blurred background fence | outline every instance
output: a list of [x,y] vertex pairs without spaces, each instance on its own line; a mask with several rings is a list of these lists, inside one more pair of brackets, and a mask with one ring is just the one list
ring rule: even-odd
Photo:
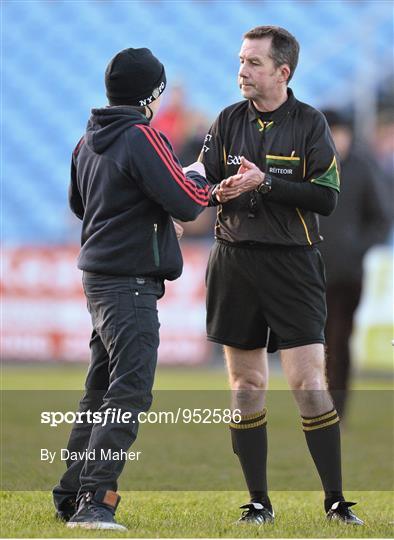
[[[339,109],[353,119],[356,137],[368,146],[387,187],[387,199],[392,198],[393,174],[393,2],[371,1],[126,1],[11,1],[2,1],[2,193],[2,271],[1,284],[3,299],[2,357],[9,360],[87,360],[90,325],[80,286],[80,272],[75,268],[80,226],[66,206],[71,151],[83,133],[91,107],[106,105],[103,73],[107,62],[117,51],[127,47],[149,47],[165,63],[169,85],[156,126],[168,135],[184,165],[196,159],[208,126],[223,107],[240,100],[236,79],[239,49],[243,33],[256,25],[271,24],[283,26],[296,36],[301,46],[300,62],[291,85],[297,98],[319,108]],[[205,303],[204,272],[213,235],[213,209],[204,212],[197,222],[187,226],[182,245],[185,257],[185,272],[177,282],[168,284],[166,297],[160,302],[162,329],[160,361],[166,363],[195,363],[212,361],[213,350],[205,340]],[[375,368],[391,366],[392,298],[392,233],[383,246],[369,253],[364,294],[359,312],[354,351],[363,365]]]

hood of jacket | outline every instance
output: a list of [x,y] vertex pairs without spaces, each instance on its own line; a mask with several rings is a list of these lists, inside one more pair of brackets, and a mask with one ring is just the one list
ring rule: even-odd
[[135,108],[130,106],[112,106],[110,107],[92,109],[90,117],[87,126],[85,142],[95,153],[101,154],[127,129],[136,124],[144,124],[149,125],[149,119]]

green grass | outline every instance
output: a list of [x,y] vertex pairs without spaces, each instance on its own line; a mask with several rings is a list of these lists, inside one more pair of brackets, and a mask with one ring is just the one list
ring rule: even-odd
[[206,537],[255,538],[261,537],[278,538],[331,538],[335,537],[350,538],[389,538],[393,536],[393,516],[390,510],[393,502],[391,494],[368,492],[348,494],[353,498],[360,501],[359,514],[365,521],[365,527],[355,527],[326,522],[322,511],[321,494],[314,492],[272,492],[272,498],[276,511],[276,524],[260,527],[234,525],[241,512],[236,508],[246,500],[246,494],[237,492],[123,492],[117,516],[118,521],[128,527],[128,531],[123,533],[75,530],[70,530],[54,519],[51,500],[47,493],[33,492],[6,492],[2,499],[2,528],[1,533],[4,538],[13,537],[60,537],[64,538],[129,537],[175,537],[182,538],[193,537],[202,538]]
[[[20,364],[18,365],[4,365],[2,369],[2,388],[10,390],[29,390],[34,389],[57,390],[77,390],[83,388],[88,365],[80,364],[50,364],[26,365]],[[191,367],[187,368],[159,367],[156,372],[155,383],[155,388],[161,390],[180,389],[227,389],[227,381],[223,367],[216,369]]]
[[[77,390],[83,388],[86,373],[88,365],[74,364],[28,364],[10,365],[4,364],[1,369],[2,388],[12,390],[29,390],[33,389],[58,390]],[[165,390],[176,389],[188,390],[198,389],[211,390],[228,388],[225,368],[220,366],[215,368],[203,367],[165,367],[159,366],[156,373],[155,382],[155,389]],[[366,375],[354,379],[352,389],[379,390],[393,390],[393,378],[373,377]],[[270,375],[270,389],[288,389],[287,384],[280,372],[276,372]]]
[[[322,494],[318,491],[279,491],[279,489],[304,489],[301,476],[311,475],[310,482],[318,482],[312,478],[313,467],[307,462],[305,444],[297,424],[297,414],[289,393],[274,392],[271,398],[270,420],[270,482],[275,490],[270,493],[277,515],[276,524],[260,528],[233,525],[239,516],[238,506],[247,501],[236,460],[230,451],[227,432],[216,428],[198,435],[201,426],[197,426],[195,435],[188,433],[188,428],[181,426],[176,434],[178,443],[168,446],[168,458],[160,463],[153,451],[160,439],[166,447],[169,438],[166,426],[157,436],[155,431],[141,431],[135,446],[146,444],[146,466],[136,470],[127,464],[120,483],[121,504],[116,517],[129,528],[127,534],[92,531],[70,530],[55,521],[49,487],[44,491],[1,491],[1,537],[68,537],[72,538],[123,537],[226,537],[321,538],[344,537],[393,538],[394,507],[392,491],[346,491],[347,499],[359,501],[356,513],[366,521],[365,527],[350,527],[326,522],[322,508]],[[345,474],[346,486],[350,486],[348,478],[353,479],[352,489],[376,489],[379,476],[382,483],[393,477],[392,463],[382,457],[392,449],[392,439],[384,437],[387,430],[376,426],[387,424],[390,432],[390,398],[391,380],[363,378],[354,381],[354,388],[381,391],[384,400],[376,399],[380,392],[355,393],[357,400],[352,408],[348,426],[344,434],[344,447],[353,444],[344,455],[345,470],[349,471],[353,463],[353,476]],[[34,467],[33,437],[41,444],[40,436],[35,426],[41,403],[36,403],[28,409],[10,394],[15,403],[6,414],[9,424],[3,422],[3,436],[8,435],[5,445],[2,475],[3,481],[17,477],[16,485],[23,486],[24,479],[31,481],[33,486],[41,479],[41,469]],[[58,399],[69,407],[80,393],[63,391],[82,389],[86,366],[74,365],[5,365],[2,370],[2,387],[8,389],[29,390],[48,389],[57,390]],[[156,390],[183,389],[226,390],[227,384],[224,369],[192,368],[165,368],[159,367],[155,385]],[[174,491],[181,489],[212,489],[216,474],[225,470],[229,476],[218,476],[218,484],[231,478],[230,488],[238,491]],[[139,491],[126,491],[154,485],[159,474],[161,486],[171,486],[172,491]],[[280,374],[275,374],[271,379],[271,388],[278,390],[288,388]],[[299,439],[300,445],[285,445],[291,431]],[[26,463],[19,456],[24,439],[29,440],[29,446],[23,449]],[[208,392],[205,399],[220,394],[224,403],[225,392]],[[47,467],[47,486],[51,485],[53,470]],[[70,426],[62,426],[61,436],[66,440]],[[169,400],[180,399],[180,393],[169,392]],[[58,444],[54,430],[50,434],[54,448]],[[13,419],[18,420],[19,427],[12,424]],[[65,465],[59,464],[56,475]],[[200,480],[205,471],[206,483]],[[44,392],[39,395],[45,403]],[[180,480],[169,481],[178,475]],[[354,470],[359,477],[354,481]]]

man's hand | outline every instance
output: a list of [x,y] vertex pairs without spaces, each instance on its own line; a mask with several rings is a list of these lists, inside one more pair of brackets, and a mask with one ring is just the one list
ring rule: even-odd
[[255,190],[260,184],[264,181],[265,175],[255,164],[249,161],[245,157],[241,156],[241,165],[238,170],[238,174],[242,174],[242,192],[246,192]]
[[194,171],[196,172],[205,178],[206,178],[206,174],[204,165],[203,164],[203,163],[197,161],[184,168],[183,169],[184,174],[185,174],[190,171]]
[[227,202],[227,201],[237,197],[240,195],[241,191],[239,184],[242,178],[242,174],[238,174],[229,177],[221,182],[216,188],[214,192],[216,198],[220,204]]
[[180,224],[173,220],[173,222],[177,238],[179,240],[182,238],[184,230],[182,226]]
[[243,193],[253,191],[263,182],[265,175],[255,164],[247,160],[243,157],[241,157],[241,165],[238,170],[238,173],[222,181],[216,189],[215,191],[215,195],[219,203],[224,203],[232,199],[237,197]]

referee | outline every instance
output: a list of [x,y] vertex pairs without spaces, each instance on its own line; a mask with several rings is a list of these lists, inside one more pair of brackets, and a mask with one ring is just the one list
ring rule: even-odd
[[211,191],[210,204],[217,205],[216,242],[211,251],[207,272],[207,338],[223,345],[233,397],[233,406],[242,411],[242,422],[231,424],[232,446],[239,459],[250,494],[250,502],[244,505],[240,523],[273,523],[274,513],[268,493],[266,473],[267,445],[265,394],[268,384],[267,343],[280,350],[282,366],[297,403],[308,447],[321,479],[325,494],[324,506],[327,518],[349,524],[363,524],[350,509],[354,503],[346,502],[342,492],[339,419],[326,385],[325,374],[324,333],[326,313],[324,266],[317,245],[320,241],[317,214],[328,215],[335,209],[340,185],[336,152],[325,118],[319,111],[297,100],[288,86],[298,63],[299,44],[291,34],[279,26],[259,26],[246,33],[240,51],[239,86],[244,100],[226,108],[221,112],[206,136],[200,158],[205,166],[208,181],[216,185]]
[[208,187],[202,163],[194,163],[183,171],[167,139],[150,126],[150,121],[157,110],[166,84],[164,67],[148,48],[135,49],[129,48],[118,53],[110,62],[104,75],[109,107],[93,109],[86,131],[73,152],[69,198],[72,211],[82,222],[82,238],[78,266],[83,272],[83,284],[93,328],[90,344],[91,360],[80,407],[81,412],[96,411],[105,417],[106,412],[115,410],[131,414],[133,419],[122,423],[74,424],[68,444],[69,453],[90,456],[67,462],[67,469],[53,493],[58,518],[68,522],[68,526],[95,529],[126,529],[115,522],[114,515],[120,499],[117,493],[117,481],[126,460],[104,456],[124,455],[137,436],[139,412],[149,410],[159,342],[159,324],[157,314],[157,300],[164,295],[164,281],[177,279],[182,271],[182,257],[172,216],[183,221],[194,220],[208,203]]

